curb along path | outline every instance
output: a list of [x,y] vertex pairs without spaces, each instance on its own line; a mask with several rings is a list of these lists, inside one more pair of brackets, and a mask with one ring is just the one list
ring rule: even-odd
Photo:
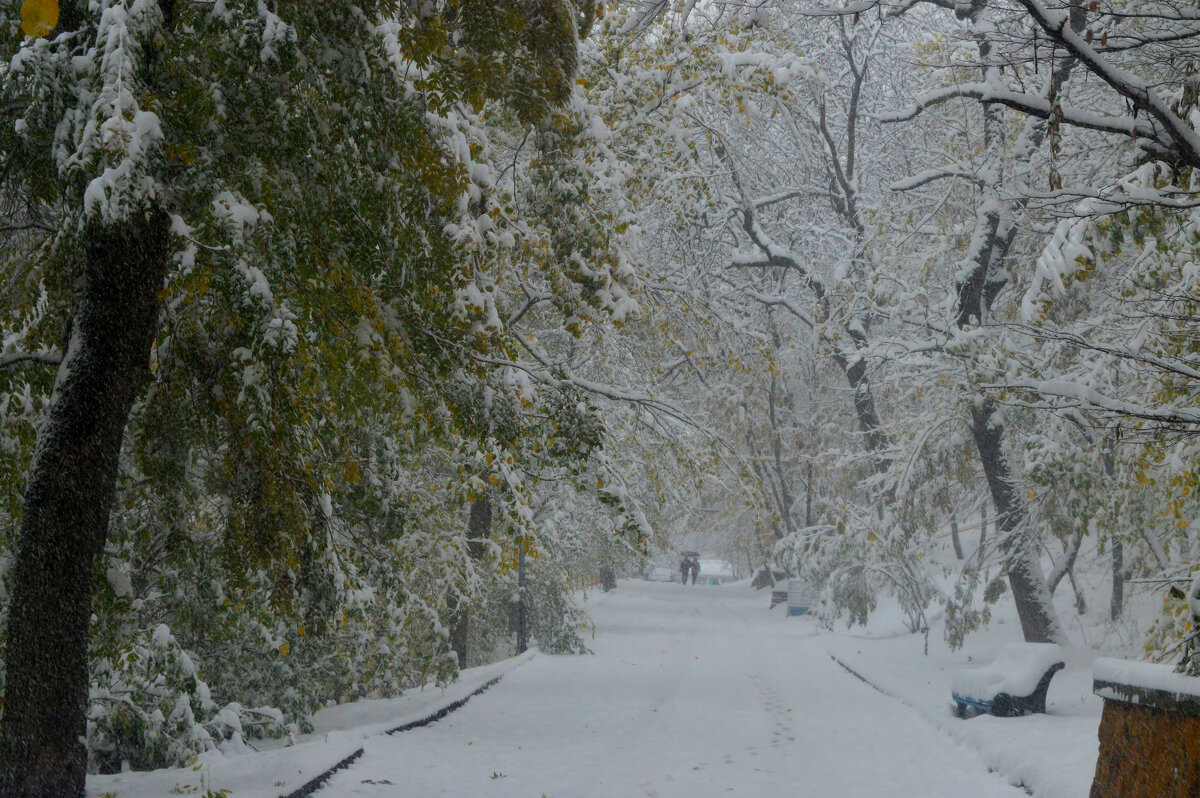
[[[481,694],[501,681],[505,674],[499,675],[486,682],[464,697],[454,701],[424,717],[387,730],[383,733],[392,735],[433,724],[466,705],[473,697]],[[360,748],[318,775],[293,792],[280,796],[280,798],[307,798],[322,788],[333,775],[352,766],[364,754],[364,748]]]

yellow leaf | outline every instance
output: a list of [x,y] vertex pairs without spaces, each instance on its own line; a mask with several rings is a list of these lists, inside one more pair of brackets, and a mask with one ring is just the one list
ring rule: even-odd
[[285,642],[280,645],[278,650],[281,655],[287,655],[290,651],[290,647],[289,643]]
[[45,37],[57,26],[59,17],[59,8],[57,0],[24,0],[21,9],[21,29],[26,35],[37,38]]

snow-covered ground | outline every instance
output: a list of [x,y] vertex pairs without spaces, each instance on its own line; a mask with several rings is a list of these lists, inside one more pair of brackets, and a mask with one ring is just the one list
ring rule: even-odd
[[[1091,696],[1086,656],[1075,653],[1050,691],[1050,716],[960,721],[949,712],[949,684],[956,669],[985,663],[989,649],[1011,641],[1014,628],[984,634],[965,654],[933,645],[927,659],[919,636],[820,632],[811,620],[767,611],[769,596],[740,583],[719,588],[623,580],[615,592],[595,597],[587,606],[596,626],[592,656],[535,656],[513,668],[511,663],[471,672],[453,695],[465,694],[503,669],[503,681],[435,724],[390,736],[378,733],[450,700],[437,691],[333,710],[319,720],[334,730],[302,747],[248,757],[222,781],[220,761],[207,762],[206,789],[229,788],[232,797],[286,794],[302,781],[291,777],[279,787],[262,777],[248,783],[254,760],[291,754],[290,766],[331,764],[361,745],[364,754],[325,785],[317,796],[434,796],[550,798],[629,796],[818,796],[834,798],[1001,798],[1017,798],[1028,791],[1057,798],[1085,798],[1095,762],[1098,703]],[[171,784],[170,771],[91,780],[91,795],[109,791],[122,798],[162,795],[151,786]],[[831,654],[889,693],[883,693],[846,671]]]
[[168,795],[188,795],[229,790],[229,798],[274,798],[294,792],[338,763],[362,749],[364,739],[431,716],[443,708],[471,697],[473,692],[522,665],[535,654],[531,652],[523,656],[462,672],[458,681],[444,689],[435,687],[409,690],[404,695],[392,699],[356,702],[323,710],[314,717],[315,731],[288,748],[261,742],[254,743],[261,750],[230,754],[214,751],[200,756],[192,767],[88,777],[88,798],[111,796],[117,798],[161,798]]
[[341,796],[596,796],[778,796],[1009,796],[1022,794],[988,771],[977,754],[951,739],[910,708],[871,689],[832,661],[811,624],[766,613],[768,595],[743,587],[708,587],[622,581],[620,588],[588,607],[597,625],[593,657],[537,657],[498,686],[440,724],[400,736],[370,740],[361,761],[329,783],[331,794]]
[[1098,753],[1098,728],[1103,701],[1092,694],[1091,662],[1098,654],[1085,649],[1065,648],[1066,669],[1052,679],[1047,698],[1047,714],[1015,718],[977,717],[964,721],[953,714],[950,688],[955,672],[986,666],[994,660],[1005,644],[1021,640],[1016,619],[997,625],[969,637],[963,650],[951,652],[936,631],[930,636],[928,656],[924,653],[924,636],[884,632],[882,624],[824,635],[821,640],[829,653],[881,690],[900,701],[948,735],[975,750],[986,765],[1037,798],[1088,798]]

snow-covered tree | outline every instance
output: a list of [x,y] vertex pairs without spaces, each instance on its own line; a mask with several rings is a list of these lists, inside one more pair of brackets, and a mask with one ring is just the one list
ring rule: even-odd
[[[489,429],[473,420],[469,382],[493,386],[520,408],[522,381],[478,358],[487,351],[486,276],[492,249],[518,246],[521,222],[503,220],[505,197],[496,191],[480,114],[488,101],[506,104],[518,124],[550,130],[552,113],[571,95],[577,26],[591,24],[595,5],[533,0],[507,3],[213,4],[130,2],[70,3],[40,36],[6,38],[3,80],[5,207],[20,246],[6,249],[5,386],[31,385],[31,400],[16,416],[10,393],[5,406],[23,444],[8,467],[27,474],[11,574],[4,711],[0,734],[4,794],[82,795],[92,573],[105,551],[112,505],[129,490],[152,492],[168,515],[142,518],[170,558],[214,545],[226,579],[215,590],[258,590],[265,603],[252,621],[284,658],[292,648],[264,618],[289,619],[298,604],[318,602],[325,583],[343,589],[357,579],[337,562],[340,501],[358,491],[350,516],[368,501],[399,525],[388,533],[367,522],[375,546],[398,540],[416,559],[404,579],[439,574],[402,522],[428,501],[401,489],[414,452],[425,451],[431,475],[454,466],[460,440],[485,442]],[[578,284],[582,306],[617,313],[631,272],[597,253],[598,241],[563,276],[563,289]],[[169,629],[127,656],[176,656]],[[500,482],[513,456],[476,449]],[[45,375],[31,373],[47,362],[59,367],[49,399]],[[127,442],[126,424],[152,372]],[[107,580],[126,593],[118,564]],[[193,545],[170,539],[186,525]],[[4,24],[15,33],[19,20],[12,7]],[[410,605],[423,591],[400,586]],[[36,453],[27,446],[38,424]]]

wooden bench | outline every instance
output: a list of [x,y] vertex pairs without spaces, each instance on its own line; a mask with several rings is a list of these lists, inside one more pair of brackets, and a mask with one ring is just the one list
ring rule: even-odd
[[952,693],[957,715],[966,718],[985,713],[1000,717],[1015,717],[1033,713],[1045,713],[1047,691],[1053,675],[1065,667],[1062,648],[1055,644],[1022,643],[1006,645],[992,664],[984,668],[961,671],[955,675],[952,684]]

